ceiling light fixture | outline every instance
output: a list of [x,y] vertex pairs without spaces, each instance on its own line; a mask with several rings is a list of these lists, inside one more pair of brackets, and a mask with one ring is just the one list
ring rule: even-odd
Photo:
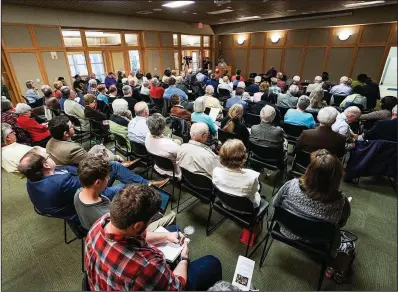
[[195,1],[174,1],[167,3],[162,5],[162,6],[170,8],[177,8],[189,5],[195,3]]
[[231,12],[233,12],[233,10],[229,9],[222,9],[224,10],[219,10],[215,11],[207,12],[207,14],[213,14],[211,15],[220,14]]
[[238,35],[237,41],[239,45],[241,45],[245,42],[246,38],[244,35],[240,35],[239,37]]
[[271,38],[270,37],[272,43],[277,43],[280,39],[281,38],[279,34],[276,33],[272,35]]
[[344,41],[348,39],[352,34],[350,31],[346,30],[339,32],[338,36],[339,40]]
[[344,4],[342,5],[345,6],[346,8],[350,8],[364,6],[372,5],[385,3],[385,1],[383,0],[379,0],[381,1],[363,1],[354,3]]
[[242,17],[236,19],[243,21],[244,20],[246,20],[259,19],[262,17],[258,16],[246,16],[248,17]]

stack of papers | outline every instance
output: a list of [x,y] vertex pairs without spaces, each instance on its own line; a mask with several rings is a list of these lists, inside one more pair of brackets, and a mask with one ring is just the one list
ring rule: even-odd
[[238,288],[243,291],[249,291],[250,289],[255,263],[254,261],[242,256],[239,256],[232,283],[232,285],[236,286]]

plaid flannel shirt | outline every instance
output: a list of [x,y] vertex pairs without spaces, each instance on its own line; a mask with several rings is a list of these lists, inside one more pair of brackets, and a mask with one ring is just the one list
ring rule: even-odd
[[145,241],[146,231],[139,237],[134,238],[130,237],[125,237],[105,232],[104,228],[110,220],[109,212],[103,216],[93,225],[88,234],[86,239],[85,256],[85,266],[88,276],[88,282],[92,291],[150,290],[167,291],[184,290],[186,282],[182,277],[174,275],[170,269],[161,251],[150,245]]

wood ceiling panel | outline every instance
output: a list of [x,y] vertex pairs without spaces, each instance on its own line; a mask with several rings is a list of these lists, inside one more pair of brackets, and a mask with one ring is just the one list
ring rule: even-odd
[[[70,1],[58,0],[3,0],[1,4],[12,4],[33,6],[47,8],[71,10],[112,14],[144,17],[148,18],[172,20],[192,23],[201,22],[212,25],[219,24],[225,22],[237,22],[237,17],[255,16],[259,16],[264,19],[275,18],[281,18],[295,16],[304,16],[310,12],[312,14],[340,11],[346,11],[347,9],[343,4],[352,2],[351,0],[331,1],[322,1],[322,5],[314,5],[314,0],[302,0],[298,1],[292,0],[260,2],[260,0],[256,1],[235,1],[221,5],[217,5],[211,0],[203,2],[197,0],[197,3],[176,9],[164,8],[161,5],[170,1],[74,1],[72,6]],[[206,13],[209,12],[224,9],[230,9],[234,12],[212,15]],[[147,15],[138,14],[139,11],[148,11],[152,13]],[[397,1],[386,1],[384,5],[395,3]],[[153,11],[153,9],[162,9],[162,11]]]

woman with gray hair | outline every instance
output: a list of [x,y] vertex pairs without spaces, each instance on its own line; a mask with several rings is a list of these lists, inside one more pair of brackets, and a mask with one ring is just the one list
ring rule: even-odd
[[306,110],[306,112],[315,113],[319,112],[319,110],[327,106],[327,103],[323,100],[324,94],[324,92],[321,86],[319,86],[316,88],[309,94],[310,104]]
[[189,92],[187,88],[183,82],[183,77],[181,76],[177,76],[176,79],[176,88],[177,88],[183,91],[184,92],[185,92],[188,96]]
[[316,76],[313,83],[308,85],[306,89],[306,93],[310,93],[316,88],[320,87],[323,88],[321,87],[322,77],[320,76]]
[[208,125],[210,132],[212,135],[216,135],[217,131],[217,127],[209,115],[204,114],[205,108],[205,101],[203,97],[200,97],[195,100],[194,105],[194,111],[191,116],[191,119],[192,123],[198,122],[202,122]]
[[279,94],[277,98],[277,103],[275,104],[279,107],[288,108],[293,108],[297,106],[298,99],[296,95],[297,95],[299,91],[299,87],[296,85],[291,85],[288,90],[286,94]]
[[274,108],[269,105],[265,105],[260,112],[261,122],[260,124],[252,126],[249,141],[255,144],[258,144],[262,146],[284,149],[284,130],[280,127],[272,124],[276,116],[276,112]]
[[215,91],[213,86],[211,85],[207,85],[205,89],[205,95],[203,96],[205,103],[205,107],[208,108],[218,108],[219,110],[219,115],[216,117],[218,118],[223,118],[222,111],[223,108],[219,100],[213,96],[214,92]]
[[97,89],[97,85],[98,85],[96,80],[94,79],[90,79],[88,82],[87,93],[96,96],[100,93],[99,92]]
[[[160,156],[169,159],[173,162],[175,175],[179,179],[181,179],[181,170],[176,163],[177,153],[180,147],[177,143],[163,135],[166,125],[166,119],[160,114],[156,113],[148,117],[146,122],[150,133],[147,134],[145,141],[145,145],[148,152],[154,155]],[[154,167],[157,172],[162,175],[166,175],[172,177],[173,175],[172,171],[167,171],[160,168],[159,166],[155,165]]]
[[163,98],[164,93],[164,89],[160,86],[160,82],[159,82],[158,78],[154,77],[152,79],[152,86],[150,90],[150,97],[153,98]]
[[[110,118],[110,120],[122,126],[127,127],[129,123],[132,118],[132,114],[130,110],[127,108],[123,106],[120,106],[113,109],[113,113]],[[113,102],[119,101],[117,100],[121,100],[125,101],[122,99],[117,99]]]
[[302,95],[299,99],[297,104],[297,108],[295,109],[289,109],[285,115],[284,118],[284,122],[289,124],[307,127],[308,128],[315,128],[316,124],[313,117],[311,113],[306,113],[305,111],[308,107],[310,103],[310,99],[306,95]]
[[140,94],[149,96],[150,95],[150,91],[149,87],[150,83],[147,79],[145,79],[142,84]]

